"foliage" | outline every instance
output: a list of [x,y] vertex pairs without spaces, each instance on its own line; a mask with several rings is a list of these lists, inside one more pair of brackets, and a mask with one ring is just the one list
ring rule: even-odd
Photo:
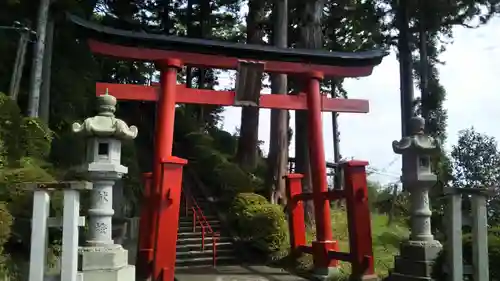
[[[53,181],[51,174],[44,169],[45,164],[44,160],[49,154],[52,135],[47,126],[35,118],[23,118],[16,103],[0,92],[0,137],[1,141],[0,149],[0,264],[4,265],[0,270],[1,275],[8,271],[9,260],[1,247],[12,237],[25,242],[29,241],[29,220],[32,211],[32,192],[26,190],[20,183],[31,182],[44,182]],[[57,199],[52,201],[52,208],[61,211],[61,206]]]
[[2,201],[0,204],[0,245],[2,245],[6,243],[10,237],[11,233],[11,226],[13,223],[13,218],[8,209],[6,204]]
[[7,206],[4,202],[0,202],[0,261],[0,277],[2,280],[6,280],[5,277],[13,275],[11,271],[10,260],[8,255],[4,251],[3,246],[9,239],[11,235],[11,227],[13,223],[13,218],[9,211],[8,212]]
[[[500,230],[497,228],[489,229],[488,238],[489,269],[490,280],[500,280]],[[433,277],[437,280],[448,280],[447,275],[443,270],[443,266],[447,253],[445,248],[437,258],[433,267]],[[471,234],[467,234],[462,236],[463,242],[463,254],[464,264],[468,265],[472,265],[472,247],[473,243]]]
[[122,144],[122,162],[124,166],[128,167],[128,172],[123,178],[123,189],[124,197],[127,202],[123,203],[130,208],[126,209],[125,215],[130,217],[135,216],[139,214],[140,200],[142,197],[142,192],[143,190],[139,166],[138,167],[137,154],[136,147],[133,141],[123,141]]
[[288,228],[285,216],[281,206],[269,203],[263,196],[251,193],[239,193],[234,199],[228,212],[233,226],[237,233],[241,239],[248,242],[258,251],[268,256],[275,257],[283,254],[288,246]]
[[52,137],[52,133],[48,126],[36,118],[26,117],[22,119],[22,124],[21,128],[22,132],[21,139],[23,140],[22,145],[23,145],[22,150],[25,152],[23,156],[28,157],[35,159],[44,159],[48,157],[50,152]]
[[3,158],[4,164],[11,163],[21,158],[22,156],[22,151],[21,142],[19,142],[21,132],[22,120],[20,111],[15,102],[14,102],[6,95],[0,92],[0,140],[2,140],[4,152],[1,154],[7,157],[4,160]]
[[241,169],[237,164],[233,162],[233,157],[237,141],[235,137],[217,128],[213,128],[207,132],[197,130],[196,125],[187,113],[184,108],[177,111],[176,124],[175,139],[175,148],[177,152],[181,156],[189,160],[189,164],[198,174],[201,180],[208,186],[215,188],[214,195],[226,197],[230,199],[236,194],[240,192],[252,192],[257,191],[263,187],[262,179]]
[[[462,187],[475,188],[494,188],[498,190],[497,186],[500,181],[500,154],[497,142],[495,138],[476,132],[473,127],[459,132],[459,136],[457,144],[453,148],[451,153],[453,166],[453,186],[458,188]],[[500,220],[500,214],[498,208],[499,200],[497,191],[495,196],[489,202],[489,218],[491,223],[498,223]]]
[[500,154],[497,142],[495,138],[476,132],[473,127],[459,132],[458,142],[453,148],[451,155],[453,159],[453,183],[455,187],[484,188],[495,186],[500,181]]
[[[373,250],[375,258],[375,273],[382,278],[388,275],[389,271],[394,267],[394,257],[399,251],[399,247],[401,242],[407,239],[409,232],[406,225],[396,222],[390,226],[387,225],[388,220],[388,216],[374,212],[371,215],[371,219]],[[347,216],[346,211],[342,208],[333,208],[331,215],[333,236],[338,242],[340,252],[349,252],[349,238],[347,222]],[[312,255],[305,254],[296,259],[296,266],[301,271],[311,271],[313,267]],[[349,262],[340,262],[340,275],[338,280],[342,280],[347,279],[351,271]],[[309,245],[314,239],[315,235],[313,230],[309,229],[306,237]]]

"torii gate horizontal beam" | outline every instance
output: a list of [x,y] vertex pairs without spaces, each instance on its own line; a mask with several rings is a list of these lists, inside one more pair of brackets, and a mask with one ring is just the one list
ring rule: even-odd
[[[235,57],[229,57],[218,55],[192,53],[188,52],[168,50],[141,48],[139,47],[132,47],[115,44],[107,43],[92,39],[88,39],[90,50],[94,53],[112,57],[138,61],[151,61],[149,62],[160,61],[169,58],[176,58],[182,61],[186,65],[197,67],[224,69],[237,69],[238,65],[239,59]],[[323,73],[325,77],[363,77],[371,75],[373,71],[373,66],[346,66],[324,65],[315,65],[306,63],[265,60],[264,72],[271,73],[294,74],[302,74],[315,71]],[[254,61],[261,61],[257,59]]]
[[[235,91],[220,91],[188,88],[183,84],[177,85],[176,94],[176,103],[199,104],[227,106],[235,106]],[[129,84],[101,83],[96,83],[96,95],[101,95],[107,92],[120,100],[151,101],[158,101],[159,86],[149,86]],[[305,94],[301,94],[297,95],[285,95],[263,94],[260,98],[260,108],[298,110],[307,110],[307,102]],[[322,111],[330,112],[359,113],[369,113],[369,103],[367,100],[355,99],[341,99],[329,98],[323,95],[322,100]]]
[[359,52],[332,52],[324,50],[316,50],[296,48],[279,48],[270,46],[236,43],[223,41],[161,35],[120,29],[102,25],[68,14],[68,19],[73,22],[88,40],[91,50],[95,53],[129,60],[153,62],[170,58],[177,58],[185,65],[208,68],[231,69],[237,69],[239,60],[262,61],[266,63],[264,72],[271,72],[287,74],[303,74],[309,72],[318,72],[327,77],[358,77],[371,75],[374,66],[379,65],[388,52],[381,49]]

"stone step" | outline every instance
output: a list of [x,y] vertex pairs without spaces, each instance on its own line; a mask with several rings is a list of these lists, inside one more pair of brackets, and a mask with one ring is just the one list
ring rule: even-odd
[[[179,212],[180,218],[184,218],[187,219],[187,218],[191,219],[193,216],[193,212],[191,211],[190,210],[187,214],[183,211]],[[208,218],[213,219],[218,219],[218,218],[214,213],[210,212],[206,212],[202,209],[204,217],[208,219]]]
[[430,277],[420,277],[408,275],[406,275],[398,273],[393,273],[389,276],[388,280],[391,281],[432,281],[434,280]]
[[[199,235],[181,235],[177,234],[177,244],[181,244],[198,243],[194,241],[200,241],[201,239],[201,234]],[[232,242],[233,240],[231,236],[228,236],[224,235],[217,238],[218,243],[219,242]],[[206,235],[205,237],[205,241],[210,241],[211,244],[212,242],[212,235]]]
[[[188,245],[201,245],[201,238],[199,237],[189,237],[185,238],[179,238],[177,241],[177,246]],[[217,243],[232,243],[234,240],[230,237],[220,237],[217,239]],[[211,245],[212,243],[212,237],[205,237],[205,245]]]
[[[179,220],[179,225],[188,225],[193,223],[193,218],[191,217],[180,217]],[[207,217],[206,215],[205,219],[209,224],[216,223],[220,223],[220,221],[218,218],[214,217]]]
[[[194,232],[190,231],[188,232],[178,232],[178,240],[180,240],[186,238],[200,238],[200,240],[202,236],[202,232],[200,231]],[[213,234],[211,233],[205,232],[205,239],[210,238],[212,238]]]
[[[201,205],[199,206],[205,216],[211,216],[216,217],[215,212],[211,211],[210,208],[206,207],[206,206]],[[193,210],[189,208],[187,211],[187,215],[186,215],[186,211],[184,207],[181,206],[179,210],[180,215],[182,216],[192,216]]]
[[[203,251],[199,250],[191,251],[185,251],[177,252],[176,255],[176,259],[179,260],[195,258],[212,257],[213,255],[213,250],[211,249],[206,249]],[[226,257],[233,256],[234,256],[234,252],[233,249],[217,249],[216,253],[217,257],[222,256]]]
[[[176,249],[177,253],[181,252],[190,251],[196,251],[201,250],[201,238],[200,240],[195,242],[196,243],[181,244],[177,244]],[[217,251],[220,250],[231,249],[234,247],[233,246],[231,242],[221,242],[217,241],[216,246]],[[209,241],[205,241],[205,250],[212,250],[213,248],[213,244],[211,240]]]
[[[211,267],[213,264],[213,259],[210,255],[210,257],[201,257],[182,259],[177,259],[176,262],[176,268],[195,267]],[[216,260],[216,265],[219,265],[236,264],[239,262],[236,258],[236,257],[232,255],[228,256],[222,256],[217,255]]]
[[[178,233],[186,233],[190,232],[193,233],[193,228],[192,226],[186,226],[184,227],[179,227],[178,229]],[[220,225],[210,225],[210,229],[215,232],[219,232],[220,234],[221,229]],[[202,227],[201,229],[200,225],[196,225],[195,231],[194,232],[197,233],[201,233],[202,231]],[[210,232],[208,228],[206,226],[205,228],[205,234],[210,233]],[[212,234],[208,234],[210,235]]]
[[[192,219],[188,220],[190,221],[179,221],[179,227],[192,227],[193,223]],[[208,223],[212,226],[220,226],[220,221],[216,220],[209,221],[207,220]]]

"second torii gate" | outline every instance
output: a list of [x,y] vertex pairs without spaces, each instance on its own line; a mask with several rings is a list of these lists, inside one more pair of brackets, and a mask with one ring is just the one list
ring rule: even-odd
[[[322,246],[321,255],[315,255],[315,268],[328,268],[332,264],[327,253],[335,243],[332,236],[329,200],[323,195],[327,190],[326,167],[321,115],[322,111],[365,113],[369,111],[368,100],[338,99],[328,98],[320,94],[320,82],[324,76],[349,77],[368,76],[386,54],[383,50],[360,53],[340,53],[312,50],[280,49],[272,47],[230,43],[133,32],[104,27],[72,16],[69,18],[92,37],[88,42],[93,53],[138,61],[151,61],[156,63],[160,71],[160,87],[135,85],[96,83],[96,95],[103,95],[106,91],[121,100],[157,101],[155,149],[152,178],[152,188],[147,206],[142,206],[140,230],[140,244],[137,260],[143,263],[152,263],[152,280],[174,281],[177,233],[182,175],[182,167],[187,161],[172,156],[173,136],[176,103],[209,104],[227,106],[254,106],[266,108],[308,111],[309,149],[312,169],[313,197],[315,208],[316,232],[318,245]],[[177,85],[178,69],[186,65],[197,67],[238,70],[236,91],[218,91],[188,88],[184,85]],[[304,82],[303,92],[296,95],[260,95],[262,72],[300,75]],[[146,268],[137,268],[142,272]]]

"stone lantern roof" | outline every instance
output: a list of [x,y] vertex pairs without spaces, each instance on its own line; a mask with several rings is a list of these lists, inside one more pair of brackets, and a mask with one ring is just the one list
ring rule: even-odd
[[397,154],[405,154],[410,153],[421,154],[434,155],[440,152],[441,148],[441,144],[439,140],[425,134],[424,135],[425,121],[421,116],[416,116],[411,119],[411,135],[404,137],[399,141],[393,141],[392,145],[393,151]]
[[82,124],[75,122],[72,126],[72,130],[75,134],[82,135],[86,137],[104,137],[115,138],[121,140],[129,140],[137,138],[138,130],[136,126],[129,126],[122,120],[115,117],[114,113],[116,110],[117,99],[113,96],[109,95],[107,91],[105,95],[101,95],[97,98],[98,108],[98,112],[96,116],[87,118]]

